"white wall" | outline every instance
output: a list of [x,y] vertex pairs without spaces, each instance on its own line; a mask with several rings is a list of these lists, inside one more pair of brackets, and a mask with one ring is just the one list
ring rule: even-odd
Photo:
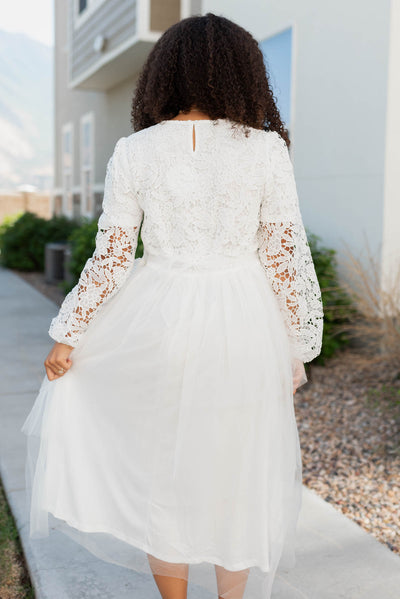
[[325,244],[339,250],[339,259],[346,241],[354,252],[364,246],[363,234],[367,234],[372,251],[379,251],[382,240],[385,131],[385,118],[387,97],[389,12],[390,0],[375,2],[334,0],[266,0],[203,0],[203,13],[210,11],[230,18],[247,29],[259,40],[294,24],[294,93],[292,138],[293,142],[293,159],[304,223],[313,232],[321,236]]
[[[389,70],[389,79],[386,130],[386,161],[384,195],[383,255],[382,266],[384,284],[389,290],[393,283],[393,277],[400,277],[400,149],[400,1],[392,0]],[[398,290],[400,293],[400,279],[397,279]]]

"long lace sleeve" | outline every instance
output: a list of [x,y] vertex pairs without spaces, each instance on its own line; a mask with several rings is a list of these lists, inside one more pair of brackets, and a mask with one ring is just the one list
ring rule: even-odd
[[292,350],[292,357],[303,362],[309,362],[319,355],[322,343],[323,321],[323,308],[320,288],[299,207],[297,191],[292,164],[286,143],[278,133],[270,131],[267,181],[263,200],[260,207],[260,222],[258,232],[258,253],[272,287],[277,297],[287,330]]
[[129,157],[128,138],[122,137],[117,143],[107,166],[102,212],[99,218],[94,253],[86,262],[78,282],[65,298],[56,317],[52,319],[48,333],[56,341],[75,347],[86,330],[89,324],[101,308],[123,285],[134,263],[139,230],[143,215],[143,211],[139,205],[134,191],[132,171]]

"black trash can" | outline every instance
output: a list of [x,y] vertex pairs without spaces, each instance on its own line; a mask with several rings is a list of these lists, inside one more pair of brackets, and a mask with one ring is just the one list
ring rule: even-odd
[[69,244],[62,242],[45,243],[45,281],[48,283],[56,283],[64,280],[64,270],[65,256],[64,254]]
[[70,265],[72,249],[71,245],[68,242],[64,251],[64,280],[70,284],[73,280],[73,276],[70,270]]

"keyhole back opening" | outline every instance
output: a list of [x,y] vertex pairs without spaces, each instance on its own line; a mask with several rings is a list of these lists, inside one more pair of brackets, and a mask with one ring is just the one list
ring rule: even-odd
[[193,152],[195,151],[196,145],[196,141],[195,126],[193,122],[192,136],[193,140]]

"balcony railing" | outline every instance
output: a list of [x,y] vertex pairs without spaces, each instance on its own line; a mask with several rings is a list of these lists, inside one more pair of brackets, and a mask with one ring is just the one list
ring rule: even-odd
[[182,12],[181,0],[93,0],[87,3],[82,11],[78,0],[71,0],[69,19],[69,78],[71,87],[105,91],[124,80],[135,75],[139,71],[151,48],[165,29],[185,16],[188,9]]

